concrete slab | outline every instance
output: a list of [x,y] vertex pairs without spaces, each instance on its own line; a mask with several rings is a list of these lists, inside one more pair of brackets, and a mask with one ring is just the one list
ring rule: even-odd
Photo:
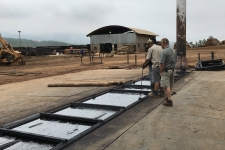
[[224,149],[225,145],[224,141],[225,137],[224,119],[225,103],[223,98],[225,94],[223,90],[225,86],[224,71],[219,72],[195,72],[196,76],[180,89],[177,95],[173,96],[174,103],[174,107],[165,107],[161,105],[154,110],[136,124],[106,148],[107,150],[114,149],[174,149]]
[[[47,87],[48,84],[53,83],[72,82],[76,81],[91,80],[119,80],[123,79],[127,81],[133,79],[141,78],[142,69],[134,69],[128,70],[122,69],[110,70],[100,69],[98,70],[93,70],[85,71],[77,73],[73,73],[62,75],[44,78],[32,80],[16,83],[1,85],[0,90],[1,99],[0,100],[0,125],[2,125],[40,112],[44,112],[83,98],[105,90],[115,86],[105,87]],[[147,68],[144,72],[147,74]]]
[[150,150],[183,149],[187,150],[198,149],[224,149],[225,145],[224,141],[225,139],[225,121],[224,117],[225,105],[224,99],[225,95],[224,91],[225,83],[225,71],[215,72],[206,71],[202,72],[194,72],[177,82],[173,90],[177,92],[177,94],[173,96],[174,107],[167,107],[160,105],[163,99],[147,99],[104,125],[65,149],[70,150],[76,149],[95,150],[100,149],[111,150],[119,149],[117,150],[145,150],[152,149]]

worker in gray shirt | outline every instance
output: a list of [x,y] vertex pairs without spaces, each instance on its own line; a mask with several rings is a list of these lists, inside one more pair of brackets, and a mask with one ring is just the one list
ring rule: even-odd
[[171,94],[172,88],[174,84],[174,71],[176,60],[176,53],[172,48],[171,49],[169,45],[169,41],[167,38],[163,38],[161,41],[161,45],[163,49],[163,50],[160,55],[160,68],[161,82],[160,80],[161,87],[163,87],[165,91],[165,101],[163,104],[163,105],[168,106],[173,106],[173,103],[171,98]]

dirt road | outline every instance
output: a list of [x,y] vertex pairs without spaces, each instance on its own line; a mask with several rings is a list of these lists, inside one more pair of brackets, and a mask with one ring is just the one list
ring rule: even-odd
[[[83,59],[83,65],[81,65],[81,61],[80,57],[76,57],[73,55],[67,56],[69,55],[64,55],[66,56],[58,56],[44,57],[46,56],[38,57],[25,57],[26,63],[27,61],[26,65],[22,66],[21,66],[16,63],[9,66],[5,66],[1,65],[0,68],[1,68],[0,73],[0,85],[17,82],[29,80],[46,77],[65,74],[68,73],[73,73],[88,70],[102,69],[111,66],[119,65],[120,66],[127,66],[127,55],[114,55],[114,57],[106,57],[102,59],[103,64],[100,64],[100,58],[96,56],[94,59],[95,64],[94,65],[90,65],[90,61],[89,57],[85,56]],[[145,55],[144,53],[140,53],[142,54],[137,54],[137,64],[139,65],[143,63]],[[135,58],[134,53],[130,55],[129,65],[134,65],[135,63]],[[7,73],[7,75],[3,74]]]
[[[25,57],[26,62],[27,62],[25,66],[20,66],[16,63],[9,66],[5,66],[1,65],[0,68],[0,85],[17,82],[29,80],[46,77],[65,74],[68,73],[73,73],[82,71],[87,70],[101,69],[116,65],[121,66],[127,66],[127,55],[115,55],[112,57],[103,57],[103,64],[99,64],[100,60],[99,56],[95,56],[94,62],[98,64],[93,65],[89,65],[91,60],[86,55],[83,59],[83,65],[81,65],[81,61],[80,57],[76,57],[73,55],[65,55],[63,56],[54,56],[48,57],[50,56],[32,57]],[[198,60],[198,53],[201,53],[201,60],[206,60],[211,59],[211,52],[214,51],[215,59],[221,58],[225,61],[225,49],[197,49],[199,50],[193,49],[187,49],[187,55],[188,63],[194,65],[195,65]],[[145,58],[145,52],[137,54],[137,65],[141,65]],[[129,65],[135,65],[135,54],[130,54],[129,59]],[[10,73],[7,75],[2,75],[6,73]]]

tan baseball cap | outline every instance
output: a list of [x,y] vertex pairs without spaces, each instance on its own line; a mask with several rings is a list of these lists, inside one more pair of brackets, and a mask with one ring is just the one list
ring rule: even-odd
[[169,44],[169,40],[167,38],[163,38],[161,41],[161,43]]

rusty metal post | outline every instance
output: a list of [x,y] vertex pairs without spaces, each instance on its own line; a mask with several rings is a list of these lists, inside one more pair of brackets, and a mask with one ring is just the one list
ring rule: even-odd
[[176,44],[177,58],[176,69],[180,69],[184,71],[188,68],[188,65],[186,57],[186,0],[177,0],[177,18],[176,16],[177,24],[177,40]]
[[214,52],[211,52],[211,59],[214,60]]
[[200,60],[200,53],[198,53],[198,60]]
[[129,64],[129,55],[127,55],[127,64]]
[[137,65],[137,55],[135,55],[135,65]]

